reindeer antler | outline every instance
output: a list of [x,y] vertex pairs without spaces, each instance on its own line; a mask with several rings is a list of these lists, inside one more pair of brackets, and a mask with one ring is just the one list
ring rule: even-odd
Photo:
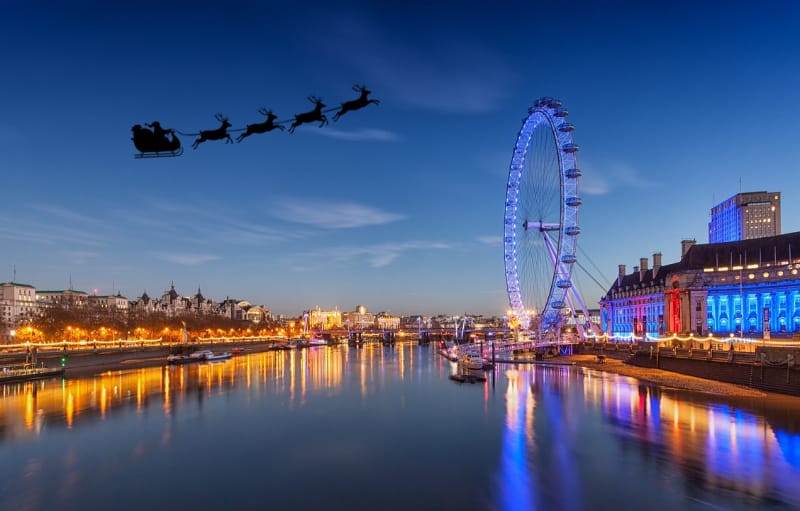
[[218,114],[215,114],[215,119],[219,121],[220,122],[224,122],[228,120],[228,118],[220,113],[216,113]]
[[262,107],[258,109],[258,112],[263,115],[268,116],[273,113],[272,109],[268,109],[264,107]]

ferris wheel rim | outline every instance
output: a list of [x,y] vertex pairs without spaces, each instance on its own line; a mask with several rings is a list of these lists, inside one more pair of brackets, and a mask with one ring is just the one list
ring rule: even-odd
[[[565,120],[568,113],[559,100],[545,97],[536,101],[528,111],[518,134],[508,174],[504,220],[504,257],[507,293],[511,310],[524,330],[530,330],[532,318],[523,297],[518,266],[517,228],[518,224],[517,211],[520,201],[520,187],[528,156],[528,149],[535,131],[541,127],[548,129],[555,142],[558,165],[559,199],[559,225],[551,224],[545,229],[540,219],[538,226],[543,238],[547,238],[545,230],[559,230],[557,244],[550,248],[553,265],[547,297],[539,314],[539,333],[549,332],[558,326],[568,299],[567,292],[571,286],[572,268],[576,260],[577,237],[580,232],[578,217],[578,212],[581,201],[578,194],[578,179],[580,175],[576,155],[578,148],[571,137],[574,126]],[[527,232],[528,219],[524,224]]]

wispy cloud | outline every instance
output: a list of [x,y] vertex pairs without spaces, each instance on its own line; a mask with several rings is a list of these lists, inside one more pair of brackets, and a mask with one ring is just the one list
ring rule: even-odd
[[611,187],[610,183],[606,177],[598,174],[590,172],[588,174],[585,170],[580,180],[580,192],[586,195],[603,195],[607,194],[611,191]]
[[6,216],[0,216],[0,238],[36,243],[44,245],[79,246],[86,246],[97,247],[106,245],[109,239],[108,234],[113,231],[108,223],[86,216],[64,208],[52,207],[32,206],[22,218]]
[[581,165],[582,172],[580,187],[582,193],[588,195],[605,195],[616,189],[631,188],[642,189],[655,187],[659,185],[657,181],[646,179],[637,169],[623,162],[615,162],[599,165],[588,164],[584,161]]
[[368,76],[383,96],[416,108],[455,113],[481,113],[495,110],[506,95],[508,84],[514,81],[516,75],[512,67],[493,51],[464,37],[430,38],[408,38],[406,34],[392,36],[388,31],[376,29],[376,22],[359,16],[343,16],[336,20],[328,38],[321,41],[324,50],[353,67],[363,76]]
[[188,266],[192,266],[206,263],[221,259],[221,257],[216,255],[206,254],[179,253],[169,252],[163,252],[161,253],[153,253],[154,256],[165,261]]
[[495,246],[501,245],[502,241],[502,237],[500,236],[486,235],[488,236],[480,236],[476,237],[477,241],[483,244]]
[[65,259],[70,263],[74,265],[84,265],[89,263],[98,258],[100,254],[96,252],[86,251],[69,251],[65,253]]
[[45,214],[53,218],[57,218],[69,224],[79,224],[96,226],[103,226],[107,225],[104,221],[61,207],[49,205],[34,205],[32,208]]
[[304,255],[315,261],[322,260],[330,262],[343,263],[355,260],[364,261],[371,267],[376,268],[386,267],[399,258],[413,251],[426,250],[444,250],[456,247],[448,243],[423,241],[407,241],[405,242],[376,244],[365,246],[344,246],[327,248],[323,251],[308,252]]
[[258,223],[253,218],[258,216],[241,211],[231,212],[223,205],[209,204],[203,208],[179,204],[155,198],[146,198],[140,214],[132,216],[123,211],[115,213],[120,223],[127,222],[147,229],[151,229],[165,237],[201,244],[213,245],[218,243],[248,245],[255,245],[277,243],[298,238],[298,232],[281,229],[265,223]]
[[625,163],[614,163],[611,167],[610,172],[613,177],[622,184],[626,185],[633,188],[650,188],[658,186],[660,183],[653,180],[647,179],[636,169]]
[[217,233],[221,242],[228,243],[234,243],[246,245],[257,245],[265,243],[272,243],[285,241],[291,237],[269,228],[254,225],[252,226],[242,226],[238,227],[232,226],[228,229]]
[[277,202],[278,207],[273,213],[275,217],[291,222],[309,225],[325,229],[344,229],[387,224],[406,218],[402,215],[388,212],[367,206],[354,203],[336,203],[313,199],[285,199]]
[[338,130],[334,128],[327,128],[323,130],[313,130],[309,133],[315,133],[326,137],[343,140],[354,141],[375,141],[392,142],[399,141],[400,137],[395,133],[386,130],[366,128],[349,131]]

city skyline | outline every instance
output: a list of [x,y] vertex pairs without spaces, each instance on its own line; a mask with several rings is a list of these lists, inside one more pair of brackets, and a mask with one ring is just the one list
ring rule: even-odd
[[[6,74],[4,119],[0,119],[0,156],[5,192],[0,208],[0,281],[14,280],[44,289],[74,289],[106,295],[119,291],[128,298],[160,294],[172,281],[181,292],[245,299],[287,316],[311,308],[350,310],[362,302],[375,311],[502,315],[507,308],[501,239],[504,193],[512,149],[523,117],[536,98],[554,95],[569,109],[582,170],[579,251],[584,266],[600,268],[593,279],[576,272],[579,289],[591,309],[612,283],[619,263],[634,266],[640,258],[662,252],[665,265],[680,259],[680,239],[706,240],[710,207],[741,191],[774,190],[782,193],[782,233],[799,231],[800,199],[788,185],[800,156],[792,137],[800,104],[792,92],[800,80],[800,71],[788,65],[800,46],[798,5],[780,2],[753,9],[747,2],[638,4],[499,3],[492,8],[455,4],[363,3],[230,3],[223,6],[210,2],[120,5],[89,2],[73,5],[11,1],[0,24]],[[135,160],[130,126],[156,121],[185,133],[217,128],[216,112],[229,116],[235,129],[263,120],[257,109],[271,107],[282,120],[312,108],[306,96],[319,96],[330,108],[357,96],[351,86],[365,83],[381,103],[348,113],[326,127],[300,126],[294,134],[275,132],[252,136],[235,145],[210,140],[191,150],[192,137],[180,137],[186,153],[176,158]]]

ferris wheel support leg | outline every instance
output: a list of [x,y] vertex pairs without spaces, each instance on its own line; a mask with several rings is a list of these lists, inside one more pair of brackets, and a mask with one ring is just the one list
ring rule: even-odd
[[575,323],[578,333],[580,339],[584,340],[586,336],[584,325],[580,324],[577,320],[575,313],[576,309],[573,302],[573,295],[575,295],[575,298],[582,307],[586,315],[585,307],[582,306],[582,304],[576,294],[573,287],[569,287],[569,291],[572,291],[572,294],[568,292],[565,294],[567,302],[572,312],[573,319]]
[[[567,273],[562,267],[557,257],[555,246],[547,233],[543,231],[542,233],[545,245],[547,247],[548,253],[553,264],[556,276]],[[569,291],[572,290],[575,295],[574,287],[570,287],[564,295],[571,311],[575,311],[575,309]],[[580,338],[585,340],[585,334],[583,326],[576,321],[575,322]],[[586,314],[585,307],[583,307],[584,313],[588,319],[588,314]],[[583,303],[578,299],[579,303]],[[559,334],[559,341],[561,337]]]
[[591,321],[590,316],[586,307],[582,299],[573,286],[568,290],[570,290],[575,299],[578,303],[582,312],[583,312],[585,320],[589,323],[591,332],[593,335],[597,336],[601,335],[598,329]]
[[[565,295],[569,306],[573,313],[577,310],[574,306],[573,298],[583,312],[585,320],[590,324],[591,332],[595,335],[599,335],[599,333],[591,322],[589,313],[583,301],[573,285],[571,285]],[[549,236],[543,231],[544,241],[557,274],[559,270],[560,265],[557,259],[555,248]],[[581,339],[585,339],[587,334],[585,326],[575,321],[578,332]]]

